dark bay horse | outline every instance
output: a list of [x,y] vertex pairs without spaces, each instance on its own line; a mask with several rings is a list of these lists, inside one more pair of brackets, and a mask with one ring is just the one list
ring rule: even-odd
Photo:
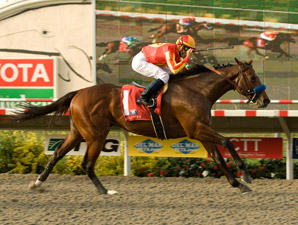
[[178,33],[177,30],[177,24],[175,23],[170,23],[172,22],[168,23],[165,23],[156,28],[153,28],[148,31],[149,32],[155,31],[157,30],[159,31],[155,34],[151,36],[153,38],[152,43],[158,43],[160,38],[166,34],[171,33],[176,33],[180,35],[183,35],[188,34],[192,36],[200,43],[204,42],[203,41],[202,38],[197,35],[198,31],[204,29],[210,30],[212,28],[211,24],[210,24],[206,22],[193,22],[191,26],[190,25],[186,32],[182,33]]
[[[257,37],[252,37],[244,41],[242,44],[248,48],[247,54],[251,54],[252,51],[254,51],[259,55],[265,57],[265,55],[261,53],[260,53],[259,49],[270,50],[268,51],[279,53],[275,58],[279,58],[284,55],[285,56],[289,58],[291,58],[291,56],[285,51],[281,48],[281,44],[285,42],[292,43],[296,43],[295,39],[294,39],[290,33],[278,33],[275,40],[269,42]],[[264,41],[264,45],[260,43]]]
[[[252,191],[249,187],[239,182],[228,168],[216,145],[221,145],[228,149],[233,157],[239,170],[242,172],[242,180],[250,184],[252,180],[244,163],[239,156],[229,139],[215,132],[211,127],[211,110],[212,106],[222,95],[231,90],[235,90],[253,102],[260,108],[266,107],[270,101],[264,89],[258,93],[254,91],[258,87],[262,86],[258,76],[252,66],[252,59],[249,63],[241,62],[235,58],[237,64],[228,66],[212,71],[200,65],[195,65],[189,70],[172,77],[169,82],[168,90],[164,95],[162,101],[162,118],[166,133],[168,138],[188,137],[192,139],[200,140],[208,152],[219,166],[232,186],[240,189],[241,193],[247,193]],[[33,188],[39,187],[46,180],[56,163],[60,160],[84,138],[87,145],[87,149],[82,164],[87,174],[96,187],[99,193],[104,194],[114,194],[116,191],[106,189],[101,183],[95,174],[94,169],[96,161],[100,154],[109,131],[113,125],[134,133],[151,137],[155,137],[155,133],[151,121],[147,121],[127,122],[123,115],[121,105],[121,87],[113,84],[101,84],[94,86],[71,92],[67,94],[48,106],[24,106],[25,110],[17,113],[10,119],[13,121],[19,121],[28,120],[46,115],[53,112],[58,115],[62,115],[68,110],[70,110],[70,132],[62,144],[57,148],[45,169],[31,186]]]
[[97,62],[96,65],[96,71],[101,70],[102,70],[108,73],[112,73],[112,71],[109,66],[105,63],[103,63]]
[[125,52],[129,55],[129,59],[126,61],[128,61],[140,51],[145,45],[150,44],[148,43],[140,43],[134,44],[127,49],[123,50],[120,49],[121,41],[119,40],[114,40],[116,41],[105,42],[101,42],[96,44],[96,47],[103,47],[105,48],[103,52],[99,57],[98,60],[101,61],[106,57],[109,55],[118,51],[121,52]]
[[[120,46],[121,41],[113,41],[109,42],[101,42],[96,44],[97,47],[105,47],[104,51],[99,58],[99,62],[97,64],[97,70],[101,69],[105,71],[106,72],[111,73],[111,70],[106,63],[100,63],[103,59],[109,55],[118,51]],[[193,56],[191,60],[191,64],[192,63],[204,64],[209,63],[213,65],[217,65],[219,63],[218,62],[215,56],[205,56],[198,52],[196,52]],[[129,47],[130,48],[126,51],[129,55],[129,57],[127,60],[123,61],[118,60],[115,64],[123,63],[127,63],[131,58],[141,51],[142,48],[147,45],[151,44],[153,43],[149,43],[143,42],[145,43],[141,43],[135,44]]]

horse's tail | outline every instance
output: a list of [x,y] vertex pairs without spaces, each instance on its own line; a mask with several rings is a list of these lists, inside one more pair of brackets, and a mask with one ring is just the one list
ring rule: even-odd
[[105,42],[99,42],[101,43],[96,43],[96,47],[103,47],[107,46],[107,43]]
[[150,32],[155,31],[159,29],[164,25],[160,25],[160,26],[156,28],[152,28],[147,31]]
[[50,113],[54,112],[54,116],[57,116],[62,115],[67,112],[68,109],[73,98],[77,93],[79,91],[72,91],[74,92],[69,92],[69,93],[60,98],[56,101],[49,105],[43,106],[39,106],[25,105],[21,107],[25,110],[21,111],[18,111],[13,115],[10,118],[11,121],[21,121],[28,120],[46,115]]

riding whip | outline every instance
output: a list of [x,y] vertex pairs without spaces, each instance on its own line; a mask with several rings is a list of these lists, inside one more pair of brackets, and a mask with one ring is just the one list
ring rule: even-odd
[[208,51],[215,50],[221,50],[228,49],[232,49],[235,47],[233,46],[228,46],[226,47],[221,47],[213,48],[199,49],[194,50],[194,52]]

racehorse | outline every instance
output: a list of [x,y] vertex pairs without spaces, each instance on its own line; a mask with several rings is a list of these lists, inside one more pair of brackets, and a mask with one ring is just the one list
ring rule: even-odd
[[96,71],[101,70],[102,70],[108,73],[112,73],[112,71],[109,66],[105,63],[101,63],[97,62],[96,65]]
[[153,28],[148,31],[149,32],[155,31],[157,30],[159,31],[155,34],[151,36],[153,38],[152,43],[158,43],[160,38],[164,35],[170,33],[176,33],[180,35],[183,35],[188,34],[192,36],[200,43],[206,42],[197,34],[199,30],[203,29],[207,29],[208,30],[212,29],[212,25],[206,22],[194,22],[187,30],[186,32],[180,33],[177,32],[177,27],[176,23],[165,23],[156,28]]
[[[257,37],[252,37],[244,41],[243,43],[248,49],[247,54],[250,55],[252,51],[254,51],[259,55],[265,57],[265,55],[261,53],[260,53],[258,49],[270,50],[271,52],[275,52],[280,53],[275,57],[278,58],[279,58],[284,55],[289,58],[291,58],[291,56],[281,48],[281,44],[285,42],[297,43],[290,33],[278,33],[275,40],[269,42]],[[260,43],[264,42],[266,43],[262,44]]]
[[[201,141],[208,152],[219,166],[232,186],[239,188],[241,193],[250,193],[251,189],[237,180],[227,166],[216,145],[221,145],[229,150],[238,168],[242,173],[242,180],[250,184],[252,180],[244,163],[239,156],[230,140],[211,129],[211,107],[222,95],[231,90],[235,90],[247,98],[261,108],[266,107],[270,101],[264,89],[257,92],[256,88],[263,86],[252,65],[252,60],[248,63],[239,61],[235,58],[237,64],[224,67],[217,70],[207,68],[200,65],[195,65],[190,69],[171,77],[167,90],[162,99],[162,118],[167,138],[187,137]],[[45,169],[31,186],[31,188],[39,187],[46,180],[56,163],[60,160],[84,138],[86,142],[87,148],[82,164],[87,174],[96,187],[100,194],[116,194],[115,190],[107,190],[101,183],[95,174],[94,167],[102,149],[106,138],[112,126],[116,126],[128,131],[144,136],[155,137],[155,132],[151,121],[139,121],[129,122],[125,120],[122,110],[121,87],[113,84],[100,84],[94,86],[70,92],[50,105],[40,107],[28,105],[23,106],[25,110],[12,116],[11,121],[22,121],[44,116],[53,112],[57,115],[63,115],[66,111],[70,110],[70,132],[62,144],[57,148]]]
[[115,41],[105,42],[101,42],[96,44],[96,47],[105,47],[105,49],[98,59],[100,61],[102,60],[109,55],[118,51],[121,52],[127,52],[129,55],[130,56],[128,60],[126,61],[128,61],[140,51],[142,47],[143,47],[149,43],[140,43],[134,44],[127,49],[123,48],[119,48],[122,43],[121,41],[117,40]]
[[[121,41],[112,41],[110,42],[105,42],[97,43],[96,46],[99,47],[105,47],[104,51],[99,58],[99,61],[103,60],[106,57],[110,54],[115,53],[113,52],[119,51],[119,49]],[[191,63],[197,63],[202,64],[209,63],[213,65],[217,65],[219,63],[218,62],[215,56],[203,56],[201,53],[197,52],[192,56]],[[130,56],[127,60],[123,61],[117,61],[117,63],[127,63],[134,56],[145,46],[152,43],[136,43],[138,44],[134,44],[128,48],[125,52],[127,52]],[[111,73],[111,71],[106,64],[101,63],[97,63],[97,70],[100,69],[104,70],[106,72]]]

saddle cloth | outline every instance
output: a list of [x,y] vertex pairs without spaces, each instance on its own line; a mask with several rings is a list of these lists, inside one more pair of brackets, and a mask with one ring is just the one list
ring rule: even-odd
[[258,38],[257,41],[257,47],[261,48],[265,48],[266,44],[265,40],[260,38]]
[[[151,120],[150,111],[147,107],[141,104],[137,104],[136,101],[144,90],[143,88],[140,88],[133,85],[124,85],[122,88],[121,96],[122,102],[122,110],[126,121],[138,121]],[[157,115],[161,116],[161,106],[162,92],[160,92],[160,93],[157,97],[157,106],[155,110],[154,111]]]
[[127,52],[130,50],[128,49],[127,48],[127,43],[126,43],[122,41],[121,40],[119,46],[118,51],[121,52]]

